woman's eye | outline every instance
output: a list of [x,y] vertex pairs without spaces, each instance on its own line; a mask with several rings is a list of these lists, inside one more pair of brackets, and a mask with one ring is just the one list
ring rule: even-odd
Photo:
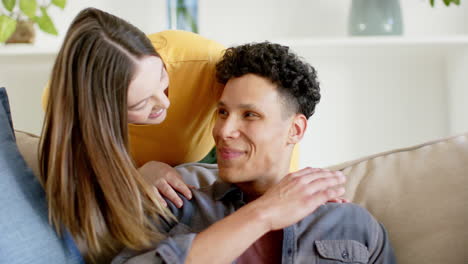
[[132,109],[130,110],[134,110],[136,111],[141,110],[145,108],[148,102],[148,100],[146,100],[140,104],[136,106]]

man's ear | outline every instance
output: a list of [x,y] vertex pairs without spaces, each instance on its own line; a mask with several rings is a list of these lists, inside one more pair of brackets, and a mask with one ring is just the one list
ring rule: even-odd
[[296,114],[293,119],[290,128],[288,138],[288,143],[293,144],[297,144],[303,137],[307,127],[307,118],[302,114]]

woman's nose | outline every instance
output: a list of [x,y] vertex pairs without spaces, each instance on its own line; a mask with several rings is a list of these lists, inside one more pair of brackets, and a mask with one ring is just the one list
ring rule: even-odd
[[170,104],[170,102],[165,92],[160,90],[156,92],[155,93],[152,98],[156,107],[161,108],[165,108],[165,109],[169,108]]

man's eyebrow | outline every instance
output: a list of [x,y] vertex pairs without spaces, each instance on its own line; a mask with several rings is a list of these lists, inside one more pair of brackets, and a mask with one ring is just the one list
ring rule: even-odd
[[[240,104],[239,103],[238,108],[245,109],[252,109],[258,111],[260,110],[256,105],[252,104]],[[226,104],[224,102],[220,101],[219,103],[218,101],[218,107],[226,107]]]
[[239,108],[244,109],[248,109],[259,110],[259,109],[256,105],[252,104],[241,104],[240,103]]

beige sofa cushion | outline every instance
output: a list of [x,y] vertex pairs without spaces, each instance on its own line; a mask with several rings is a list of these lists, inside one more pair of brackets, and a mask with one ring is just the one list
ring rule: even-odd
[[38,149],[39,137],[33,134],[17,130],[15,130],[16,141],[19,150],[28,165],[33,171],[35,175],[39,175],[38,157],[37,152],[38,154]]
[[[343,170],[348,179],[346,197],[365,207],[381,222],[387,227],[399,264],[412,263],[464,263],[468,262],[468,134],[458,136],[444,139],[409,148],[397,150],[375,155],[332,167],[332,169]],[[38,137],[27,133],[16,131],[16,135],[19,149],[34,172],[38,174],[37,153]]]
[[440,140],[409,148],[392,151],[331,167],[342,171],[348,177],[346,197],[368,209],[387,229],[399,263],[468,263],[468,133],[463,135]]

